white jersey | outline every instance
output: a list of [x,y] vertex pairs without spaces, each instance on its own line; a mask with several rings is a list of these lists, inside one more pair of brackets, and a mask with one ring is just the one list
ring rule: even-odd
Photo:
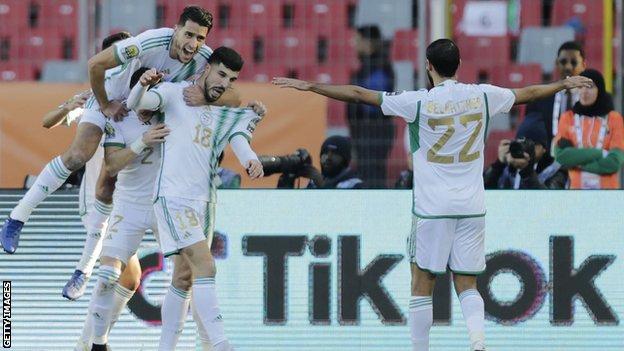
[[410,137],[410,148],[413,160],[413,213],[420,218],[452,218],[485,216],[485,193],[483,180],[484,144],[490,116],[503,112],[509,112],[515,101],[515,95],[511,90],[485,84],[477,85],[459,83],[453,80],[448,80],[428,91],[424,90],[396,93],[383,93],[381,107],[384,114],[400,116],[407,121]]
[[191,85],[190,81],[179,83],[163,83],[149,90],[160,95],[160,104],[159,109],[164,113],[164,121],[171,132],[167,137],[162,149],[161,166],[156,184],[155,197],[174,197],[211,202],[216,202],[216,196],[215,185],[213,181],[218,169],[217,160],[219,155],[234,136],[241,135],[250,140],[256,124],[261,119],[250,109],[207,106],[191,107],[186,105],[183,99],[183,89]]
[[178,82],[183,81],[194,75],[203,71],[212,52],[208,46],[203,45],[195,55],[192,60],[185,64],[175,59],[171,58],[169,53],[172,43],[174,31],[172,28],[160,28],[145,31],[134,37],[128,38],[113,44],[115,56],[119,64],[124,64],[138,59],[144,67],[154,68],[165,74],[163,80],[169,82]]
[[[160,163],[160,146],[145,148],[142,153],[138,155],[124,168],[119,172],[113,197],[113,202],[117,203],[121,202],[139,205],[151,208],[152,204],[153,186]],[[141,122],[136,114],[131,110],[129,115],[120,122],[115,122],[111,120],[107,121],[105,131],[105,137],[104,148],[114,146],[123,148],[127,147],[144,134],[150,127],[158,122],[158,118],[155,115],[149,122]]]
[[[104,86],[109,100],[115,100],[122,101],[126,100],[131,90],[130,85],[131,78],[135,71],[141,68],[141,62],[138,60],[134,60],[105,71],[105,77]],[[99,110],[99,105],[94,95],[93,95],[85,102],[84,109]]]

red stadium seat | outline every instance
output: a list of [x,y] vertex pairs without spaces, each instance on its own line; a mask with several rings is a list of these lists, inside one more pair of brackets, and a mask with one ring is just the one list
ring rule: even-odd
[[457,73],[458,75],[458,80],[463,83],[471,84],[479,82],[479,69],[477,65],[471,63],[467,60],[462,60],[459,68]]
[[500,66],[504,67],[510,65],[511,47],[511,43],[509,37],[474,37],[461,35],[457,38],[456,42],[460,49],[463,62],[468,61],[474,64],[480,69],[490,70],[496,66]]
[[394,38],[392,42],[391,57],[391,61],[411,61],[414,65],[418,65],[418,34],[417,30],[396,30]]
[[27,1],[19,0],[0,0],[0,35],[7,34],[13,34],[18,33],[27,28],[28,28],[28,7],[29,5]]
[[329,48],[328,56],[330,64],[347,65],[353,68],[358,68],[359,63],[355,46],[355,30],[351,30],[345,29],[334,34],[328,37],[328,50]]
[[562,25],[574,17],[578,17],[585,26],[594,25],[602,25],[603,2],[594,0],[554,0],[552,11],[551,25]]
[[35,29],[29,31],[28,35],[20,39],[17,43],[18,54],[20,58],[30,59],[40,63],[47,59],[62,59],[62,36],[48,34],[48,30],[42,29],[33,30]]
[[244,65],[240,75],[240,80],[247,81],[257,82],[262,83],[267,83],[271,81],[273,77],[283,76],[289,76],[289,69],[284,66],[269,62],[270,63],[258,64],[254,64]]
[[492,84],[509,88],[518,88],[530,85],[542,83],[542,72],[541,65],[537,64],[532,64],[518,65],[514,64],[504,68],[492,70]]
[[243,31],[236,29],[221,29],[215,33],[209,34],[207,41],[207,45],[210,46],[213,50],[220,46],[224,46],[229,47],[237,51],[242,56],[244,60],[250,64],[252,64],[253,47],[253,39]]
[[314,66],[303,67],[300,78],[303,79],[321,83],[332,84],[349,84],[351,73],[351,68],[348,66],[342,66],[330,65],[324,66],[312,65]]
[[490,167],[488,166],[495,161],[498,156],[498,146],[501,140],[506,139],[510,140],[515,138],[516,131],[511,130],[492,130],[489,134],[486,139],[485,152],[485,157],[484,168]]
[[280,29],[282,24],[282,2],[279,0],[231,0],[226,2],[230,7],[230,20],[231,28],[240,28],[252,34],[260,34],[264,35],[274,33]]
[[35,80],[35,70],[31,64],[27,63],[22,62],[24,61],[10,61],[8,62],[0,61],[0,81],[10,81]]
[[267,40],[266,45],[266,62],[271,64],[284,65],[291,68],[301,67],[317,63],[317,39],[310,36],[307,32],[299,30],[283,31],[277,38]]
[[297,28],[305,28],[317,34],[331,34],[338,30],[347,30],[349,23],[349,15],[348,10],[349,6],[352,2],[348,0],[296,0],[292,1],[285,1],[285,3],[291,3],[294,7],[294,26]]
[[55,35],[60,34],[73,37],[78,37],[78,25],[79,5],[77,0],[58,0],[56,1],[44,1],[40,2],[41,5],[39,19],[39,28],[47,30],[49,34]]

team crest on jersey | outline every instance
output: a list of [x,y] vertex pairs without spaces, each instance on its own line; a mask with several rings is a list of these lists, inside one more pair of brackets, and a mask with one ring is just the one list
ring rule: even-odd
[[202,109],[202,110],[200,113],[200,121],[202,125],[206,126],[210,126],[212,122],[212,117],[208,109]]
[[139,53],[139,49],[136,45],[133,45],[129,46],[124,49],[124,56],[126,59],[130,59],[137,56]]
[[104,131],[108,138],[109,137],[115,137],[115,130],[111,124],[107,122],[106,122],[105,126]]

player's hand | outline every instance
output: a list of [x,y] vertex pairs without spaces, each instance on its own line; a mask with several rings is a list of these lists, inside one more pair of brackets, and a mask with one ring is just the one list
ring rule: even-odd
[[309,91],[312,87],[313,84],[309,82],[301,80],[281,77],[276,77],[272,79],[272,84],[279,86],[282,88],[292,88],[303,91]]
[[248,174],[251,179],[255,179],[263,177],[264,174],[262,165],[259,160],[249,160],[248,164],[246,169]]
[[593,81],[589,78],[582,76],[572,76],[564,79],[563,82],[565,89],[570,89],[583,87],[590,88],[594,86],[594,85]]
[[146,145],[151,146],[161,143],[165,142],[165,137],[169,135],[170,131],[164,123],[160,123],[153,126],[147,131],[143,135],[142,140]]
[[76,95],[66,102],[64,103],[62,107],[68,111],[71,111],[77,108],[79,108],[83,107],[87,100],[92,96],[92,92],[89,90]]
[[258,116],[263,117],[264,117],[267,111],[267,109],[265,105],[262,102],[258,101],[252,101],[246,106],[249,108],[253,109],[253,110]]
[[114,120],[114,121],[118,121],[123,120],[124,117],[128,115],[129,109],[125,105],[125,104],[117,100],[113,100],[108,102],[105,106],[101,106],[101,111],[105,116]]
[[203,92],[199,86],[195,85],[187,86],[183,91],[183,97],[186,105],[191,106],[200,106],[209,105],[205,98]]
[[509,152],[509,150],[510,140],[506,139],[504,139],[500,141],[498,148],[498,159],[501,163],[505,163],[506,161],[506,156]]
[[144,73],[140,78],[140,84],[145,87],[146,86],[152,86],[158,83],[162,79],[164,75],[162,72],[158,72],[156,69],[152,68]]

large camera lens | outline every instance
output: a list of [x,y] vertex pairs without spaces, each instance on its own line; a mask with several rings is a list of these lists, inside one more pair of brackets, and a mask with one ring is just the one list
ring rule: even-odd
[[298,149],[296,152],[290,155],[278,156],[268,156],[264,155],[258,157],[263,167],[264,176],[269,176],[276,173],[295,174],[306,165],[311,164],[312,162],[308,151],[304,149]]

